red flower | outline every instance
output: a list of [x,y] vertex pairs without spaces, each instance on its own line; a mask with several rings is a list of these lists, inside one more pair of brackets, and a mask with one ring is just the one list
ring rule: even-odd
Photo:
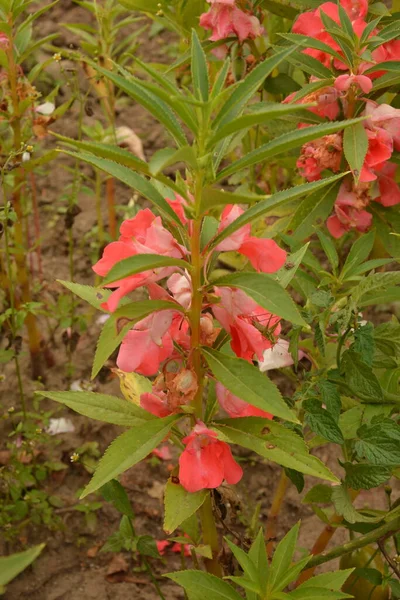
[[[273,273],[280,269],[285,263],[286,259],[286,252],[279,247],[273,240],[251,236],[251,224],[246,224],[216,246],[216,251],[231,251],[235,250],[249,258],[250,262],[255,269],[267,273]],[[235,220],[244,212],[238,205],[226,205],[221,216],[221,221],[218,232],[222,231]]]
[[254,39],[263,34],[263,29],[257,17],[241,10],[235,6],[235,0],[207,0],[212,5],[207,13],[203,13],[200,17],[200,26],[213,31],[209,39],[213,41],[218,41],[226,38],[232,34],[237,36],[241,43],[246,39]]
[[360,184],[358,188],[354,188],[347,180],[340,187],[338,196],[335,203],[335,214],[327,219],[327,226],[329,231],[333,237],[340,238],[345,233],[353,228],[361,232],[367,231],[371,225],[372,221],[372,214],[363,209],[369,203],[368,186]]
[[251,416],[262,417],[269,419],[273,419],[271,414],[248,403],[234,395],[219,382],[216,383],[216,391],[218,402],[226,413],[232,418],[247,417]]
[[217,439],[217,433],[207,428],[204,423],[199,421],[194,428],[191,434],[183,439],[183,443],[187,446],[180,456],[179,463],[180,467],[179,476],[181,485],[188,491],[192,493],[196,492],[202,489],[209,489],[219,487],[225,479],[230,484],[236,484],[241,478],[243,474],[242,468],[235,462],[228,444]]
[[215,292],[220,298],[220,303],[213,306],[213,312],[215,316],[224,328],[231,336],[231,346],[236,355],[249,361],[252,361],[255,354],[259,360],[262,360],[264,350],[272,346],[272,341],[263,335],[261,331],[263,329],[271,331],[273,335],[278,335],[280,331],[279,318],[273,315],[261,307],[253,300],[240,290],[222,287],[215,287]]
[[381,170],[377,172],[379,196],[374,198],[375,201],[386,207],[388,207],[400,204],[400,189],[398,184],[396,183],[395,178],[397,169],[397,165],[389,162],[387,162]]

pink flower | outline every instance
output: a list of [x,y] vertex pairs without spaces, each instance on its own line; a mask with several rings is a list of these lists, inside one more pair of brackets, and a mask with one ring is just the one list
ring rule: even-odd
[[0,33],[0,49],[5,50],[9,49],[10,43],[8,36],[5,33],[1,32]]
[[172,457],[171,451],[168,445],[164,444],[158,448],[155,448],[152,452],[152,454],[161,460],[166,461],[171,459]]
[[400,189],[395,180],[397,165],[389,162],[387,162],[380,171],[377,171],[378,184],[379,192],[379,196],[374,198],[375,201],[386,207],[388,207],[400,204]]
[[366,16],[368,12],[368,0],[340,0],[341,5],[345,10],[350,18],[351,19],[355,19]]
[[340,171],[340,166],[342,155],[342,133],[338,133],[325,136],[319,139],[311,141],[303,145],[300,156],[297,162],[297,166],[305,178],[309,181],[315,181],[319,179],[323,170],[328,169],[334,172]]
[[[108,244],[104,250],[102,258],[92,267],[95,273],[102,276],[107,275],[114,265],[126,258],[140,254],[156,254],[179,258],[185,253],[185,249],[179,245],[170,232],[163,227],[160,217],[156,217],[149,209],[140,210],[134,218],[124,221],[119,229],[121,234],[119,241]],[[137,288],[146,284],[160,280],[173,272],[174,268],[167,268],[145,271],[141,273],[127,277],[106,286],[112,288],[117,288],[111,295],[107,301],[101,306],[112,313],[116,310],[121,299]]]
[[361,232],[367,231],[371,225],[372,221],[372,215],[363,208],[369,204],[368,185],[360,183],[358,188],[354,188],[353,184],[346,180],[341,186],[335,204],[335,214],[328,218],[327,225],[329,231],[333,237],[340,238],[345,233],[354,228]]
[[393,150],[393,140],[390,134],[384,129],[376,127],[374,130],[366,129],[368,140],[368,148],[363,167],[361,172],[360,181],[367,182],[375,180],[377,177],[372,169],[377,168],[391,157]]
[[[250,262],[255,269],[267,273],[273,273],[280,269],[285,263],[286,259],[286,252],[279,247],[273,240],[251,236],[251,225],[247,224],[242,227],[216,246],[216,251],[231,251],[235,250],[249,258]],[[224,209],[221,217],[221,221],[218,232],[222,231],[241,215],[244,211],[237,205],[227,205]]]
[[280,332],[279,318],[273,315],[258,305],[241,290],[233,289],[222,287],[220,288],[216,287],[215,292],[221,299],[220,303],[213,306],[213,312],[216,318],[227,332],[231,335],[231,346],[236,355],[249,361],[252,361],[255,354],[261,361],[264,350],[271,347],[272,341],[262,333],[262,329],[267,333],[271,333],[272,338]]
[[143,409],[152,414],[158,417],[162,418],[170,415],[174,412],[169,405],[168,400],[167,394],[162,390],[153,390],[153,392],[149,392],[141,394],[140,399],[140,405]]
[[236,35],[241,43],[246,39],[254,39],[263,34],[263,29],[259,21],[256,17],[241,10],[235,6],[235,1],[220,1],[212,2],[211,7],[207,13],[203,13],[200,17],[200,26],[204,28],[213,31],[209,39],[213,41],[218,41],[229,37],[231,34]]
[[181,485],[189,492],[193,493],[203,489],[210,489],[219,487],[225,479],[228,484],[236,484],[241,478],[243,474],[242,468],[235,462],[228,444],[217,439],[217,433],[207,428],[204,423],[199,421],[194,428],[191,434],[183,439],[183,443],[187,446],[180,456],[179,463],[180,467],[179,476]]
[[157,540],[156,543],[157,548],[161,556],[163,556],[164,555],[167,548],[170,544],[170,543],[172,543],[167,540]]
[[167,310],[154,313],[137,323],[131,331],[129,331],[123,340],[118,355],[117,364],[120,369],[125,372],[136,372],[146,376],[150,376],[157,373],[161,363],[169,357],[173,351],[173,344],[169,329],[173,320],[174,311]]
[[353,85],[358,86],[363,92],[367,94],[371,91],[373,84],[371,80],[368,76],[362,75],[355,75],[343,74],[336,78],[334,85],[336,89],[343,92],[348,91],[352,84]]
[[251,416],[262,417],[269,419],[273,419],[271,414],[256,407],[248,403],[234,395],[219,382],[216,383],[216,391],[218,402],[225,412],[232,418],[247,417]]
[[378,104],[372,101],[368,101],[366,104],[365,115],[368,116],[367,126],[373,129],[378,128],[383,129],[391,136],[394,147],[397,151],[400,151],[400,109],[397,109],[386,104]]
[[191,557],[191,550],[192,546],[189,544],[183,544],[179,542],[175,542],[171,547],[171,551],[175,553],[181,553],[183,548],[184,556],[187,557]]
[[186,201],[180,194],[175,194],[175,198],[173,199],[166,198],[166,200],[171,207],[177,215],[184,226],[189,223],[184,211],[184,207],[188,205]]
[[[319,116],[328,118],[330,120],[336,119],[339,113],[340,109],[338,101],[339,95],[338,90],[330,86],[319,90],[318,90],[296,101],[297,104],[317,103],[316,107],[307,108],[309,111]],[[283,103],[291,103],[294,99],[296,95],[295,91],[283,100]],[[318,78],[312,76],[309,82],[318,81]],[[305,124],[299,124],[300,126]]]

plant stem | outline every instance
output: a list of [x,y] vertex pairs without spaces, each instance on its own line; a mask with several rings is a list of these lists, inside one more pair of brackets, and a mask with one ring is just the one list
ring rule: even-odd
[[218,577],[222,577],[223,573],[222,568],[218,561],[218,556],[220,548],[219,542],[219,538],[214,518],[212,504],[210,495],[208,495],[200,510],[200,515],[203,534],[203,543],[210,546],[211,548],[213,559],[203,559],[208,572]]
[[192,301],[190,318],[191,336],[192,365],[197,377],[198,389],[194,400],[195,414],[198,419],[202,419],[203,415],[203,371],[200,350],[200,324],[203,296],[201,288],[202,259],[200,252],[200,243],[201,219],[193,220],[193,227],[191,239],[191,251],[193,271],[192,272]]
[[[21,296],[23,304],[28,304],[32,301],[29,281],[29,277],[26,264],[24,248],[24,239],[22,223],[23,221],[23,212],[21,200],[21,185],[24,179],[23,170],[19,168],[16,172],[13,187],[12,202],[17,218],[14,227],[14,237],[16,249],[15,260],[17,268],[17,281],[21,292]],[[13,49],[13,41],[10,36],[10,46],[7,52],[9,85],[11,98],[13,109],[13,116],[11,121],[14,137],[13,141],[14,145],[14,151],[18,154],[21,149],[22,140],[21,129],[21,118],[17,84],[17,68],[14,60]],[[27,329],[31,361],[32,375],[33,379],[37,379],[42,378],[41,351],[41,338],[37,324],[36,318],[31,312],[27,312],[25,319],[25,324]],[[13,24],[9,23],[11,29]]]
[[283,502],[289,481],[289,480],[283,468],[281,474],[268,516],[266,527],[266,532],[267,554],[271,559],[276,538],[276,529],[277,521]]
[[391,536],[400,531],[400,517],[397,518],[383,525],[368,533],[342,545],[335,548],[327,553],[318,555],[311,559],[307,566],[306,571],[310,569],[314,569],[318,566],[325,563],[350,553],[354,551],[376,542],[381,539]]

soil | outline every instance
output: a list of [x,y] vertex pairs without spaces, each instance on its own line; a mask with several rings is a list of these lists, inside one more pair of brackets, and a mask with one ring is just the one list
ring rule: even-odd
[[[77,502],[78,492],[88,482],[90,475],[80,463],[72,464],[68,458],[85,442],[97,442],[101,453],[122,429],[84,418],[44,400],[40,408],[54,411],[54,416],[65,416],[73,422],[76,431],[56,436],[60,443],[52,452],[52,457],[67,464],[69,468],[44,483],[46,491],[63,499],[63,508],[54,510],[62,519],[63,526],[54,531],[31,525],[24,529],[19,540],[12,544],[0,540],[0,556],[40,542],[46,543],[46,548],[36,562],[10,584],[4,597],[8,600],[122,600],[130,599],[152,600],[158,597],[150,577],[128,553],[100,553],[101,546],[118,527],[120,515],[106,502],[96,511],[97,523],[94,529],[87,526],[83,514],[72,509]],[[52,302],[62,290],[56,279],[69,279],[67,234],[63,215],[54,207],[64,204],[60,199],[72,176],[61,166],[69,163],[60,160],[52,172],[39,179],[42,237],[42,252],[45,302]],[[278,467],[256,459],[253,455],[242,453],[242,459],[246,461],[245,477],[235,491],[224,487],[223,493],[228,507],[227,526],[243,535],[244,523],[249,523],[256,506],[260,506],[259,523],[264,526],[280,471]],[[156,465],[153,456],[126,472],[122,478],[135,512],[135,527],[138,533],[164,539],[162,527],[162,488],[169,475],[169,463],[160,461]],[[93,194],[81,193],[79,197],[80,214],[75,218],[73,234],[76,247],[75,282],[93,283],[92,261],[87,248],[89,241],[87,235],[96,223]],[[295,486],[290,486],[278,523],[278,540],[301,518],[301,546],[310,548],[322,526],[310,508],[301,504]],[[143,141],[145,154],[148,158],[165,143],[164,131],[140,106],[129,104],[119,110],[116,124],[131,126]],[[92,315],[87,330],[81,334],[74,356],[74,380],[89,381],[91,364],[100,325]],[[48,16],[41,17],[37,30],[44,36],[55,31],[60,32],[60,23],[88,23],[88,12],[68,0],[62,0]],[[69,389],[65,371],[66,356],[61,329],[56,329],[49,348],[55,359],[55,366],[46,370],[46,389]],[[183,599],[182,590],[162,577],[163,573],[181,568],[180,557],[167,551],[163,561],[149,559],[166,600]],[[165,51],[172,39],[169,33],[161,32],[151,39],[145,34],[141,36],[140,56],[158,62],[168,61]],[[18,407],[17,384],[13,365],[7,364],[3,370],[4,381],[0,385],[1,401],[6,409],[12,406]],[[20,357],[26,398],[31,399],[33,391],[43,385],[29,380],[29,363],[25,339]],[[77,137],[77,108],[73,108],[72,114],[56,123],[53,129],[67,136]],[[94,382],[95,390],[120,395],[118,383],[105,369]],[[62,48],[77,43],[76,36],[64,29],[55,43]],[[118,204],[124,207],[129,203],[132,193],[122,186],[117,186]],[[101,111],[93,96],[94,116],[85,116],[85,123],[93,126]],[[336,460],[327,446],[320,454],[334,469]],[[0,428],[4,442],[10,429],[5,420]],[[335,543],[343,541],[345,532],[339,529],[335,536]],[[77,68],[63,60],[63,67],[66,71]],[[66,98],[71,92],[64,85],[60,91]],[[317,483],[308,477],[306,489]],[[384,496],[383,491],[375,501],[380,505]],[[88,85],[80,73],[82,87]],[[55,63],[50,69],[59,70]],[[358,499],[362,506],[363,495]]]

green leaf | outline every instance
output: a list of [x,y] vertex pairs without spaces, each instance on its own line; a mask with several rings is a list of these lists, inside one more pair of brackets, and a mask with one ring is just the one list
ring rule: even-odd
[[339,392],[336,385],[330,382],[325,380],[319,382],[319,386],[321,394],[321,399],[323,404],[325,404],[327,410],[337,422],[341,411],[341,401]]
[[252,417],[248,418],[229,419],[214,424],[215,428],[232,443],[240,445],[253,451],[263,457],[284,467],[293,469],[302,473],[337,483],[339,481],[333,473],[317,458],[309,454],[308,449],[303,439],[297,434],[274,421],[268,421],[266,426],[265,419]]
[[300,524],[298,522],[284,537],[279,543],[275,550],[270,567],[269,582],[268,582],[272,590],[280,591],[288,584],[282,585],[282,581],[290,568],[296,547],[299,531]]
[[194,493],[187,492],[179,483],[175,483],[169,479],[166,485],[164,500],[164,505],[165,511],[163,528],[169,535],[182,524],[187,519],[197,512],[204,502],[210,491],[204,490]]
[[310,489],[307,493],[302,500],[302,504],[311,504],[318,503],[327,504],[331,502],[332,491],[332,487],[325,484],[317,484]]
[[359,122],[365,119],[355,119],[339,122],[331,122],[295,130],[284,134],[267,143],[260,146],[218,173],[216,181],[224,179],[239,171],[255,164],[261,163],[272,157],[301,146],[307,142],[345,129],[351,125]]
[[187,139],[178,121],[168,105],[168,104],[159,98],[153,93],[146,89],[139,79],[132,76],[128,78],[107,70],[101,67],[95,63],[91,63],[92,67],[108,79],[151,113],[169,132],[175,140],[178,145],[183,146],[187,145]]
[[185,589],[189,600],[242,600],[242,597],[234,589],[231,585],[215,576],[201,571],[188,570],[178,572],[165,574],[169,578]]
[[139,407],[125,400],[118,397],[99,393],[82,391],[67,391],[63,392],[57,391],[41,391],[36,393],[62,404],[78,413],[90,418],[108,423],[124,426],[136,426],[154,418],[151,415]]
[[287,228],[292,234],[295,240],[300,241],[308,237],[315,232],[315,229],[324,225],[326,219],[330,214],[336,200],[341,182],[336,180],[333,184],[306,196],[299,204]]
[[383,396],[382,389],[377,378],[370,367],[363,361],[358,353],[350,350],[343,353],[341,367],[345,375],[346,382],[354,394],[358,396],[361,400],[365,400],[372,403],[377,403],[383,400]]
[[212,372],[218,380],[231,392],[246,402],[274,415],[292,422],[298,422],[294,413],[289,409],[284,401],[278,388],[272,383],[268,377],[260,372],[258,368],[242,359],[230,356],[209,348],[202,347],[202,352]]
[[191,48],[192,56],[191,65],[193,86],[194,88],[196,98],[204,102],[208,102],[209,90],[208,67],[206,57],[195,29],[192,29],[192,44]]
[[391,476],[392,469],[386,466],[381,465],[361,464],[354,464],[346,462],[342,465],[346,472],[345,484],[350,488],[356,490],[364,489],[367,490],[377,487],[388,480]]
[[107,483],[100,488],[100,492],[105,500],[110,503],[121,513],[129,518],[133,519],[135,515],[134,514],[132,508],[131,503],[128,497],[127,493],[122,485],[117,480],[113,479]]
[[177,150],[170,148],[165,148],[155,153],[149,162],[148,169],[153,176],[156,176],[166,168],[179,162],[183,162],[189,165],[193,168],[196,168],[197,162],[196,154],[191,146],[183,146]]
[[400,426],[394,421],[390,419],[384,419],[383,421],[369,425],[365,424],[361,426],[357,433],[359,438],[356,442],[355,447],[356,453],[359,458],[366,458],[371,464],[378,465],[400,465]]
[[241,111],[248,101],[257,91],[264,81],[280,63],[286,59],[295,49],[294,47],[284,50],[265,60],[252,70],[240,84],[235,89],[227,101],[223,105],[213,122],[215,130],[233,121]]
[[160,554],[156,544],[156,540],[152,536],[148,535],[143,535],[145,536],[140,536],[137,540],[137,544],[136,548],[139,553],[144,556],[149,556],[153,558],[160,558]]
[[322,189],[341,178],[345,175],[340,173],[340,175],[320,180],[315,182],[304,184],[279,192],[260,202],[247,210],[227,227],[217,235],[209,245],[209,251],[220,243],[220,242],[245,225],[261,218],[273,210],[302,196],[307,195]]
[[313,432],[331,442],[342,445],[345,442],[339,426],[331,413],[324,409],[319,401],[314,399],[309,399],[302,403],[306,411],[305,418],[305,422]]
[[293,591],[288,598],[296,598],[296,600],[306,600],[310,599],[321,600],[334,600],[344,598],[351,598],[352,596],[340,592],[341,589],[346,581],[354,570],[355,569],[348,569],[339,571],[321,574],[314,577],[305,582],[296,588],[295,592],[299,592],[300,595],[293,596]]
[[360,326],[355,330],[354,335],[355,341],[351,348],[361,356],[362,356],[363,362],[367,364],[370,368],[372,365],[375,353],[375,349],[374,328],[371,322],[366,324]]
[[341,272],[340,277],[342,281],[353,274],[353,270],[357,267],[364,261],[367,259],[373,247],[375,236],[374,230],[371,231],[361,236],[351,247]]
[[301,112],[309,106],[313,106],[312,104],[308,105],[307,104],[299,105],[272,103],[266,109],[258,110],[254,110],[250,113],[237,118],[231,122],[218,129],[216,133],[212,138],[209,143],[210,148],[213,148],[217,142],[228,136],[248,128],[262,124],[272,119],[278,118],[287,114],[291,115],[297,112]]
[[334,243],[331,238],[326,235],[321,231],[317,231],[317,234],[320,241],[322,247],[329,261],[331,266],[334,271],[336,270],[339,264],[339,257]]
[[230,287],[240,289],[257,302],[257,303],[268,311],[293,323],[293,324],[305,326],[306,325],[290,295],[286,291],[271,275],[264,273],[240,272],[225,276],[214,282],[215,286],[224,287]]
[[358,183],[368,148],[368,140],[366,131],[363,123],[357,123],[348,128],[344,131],[343,146],[345,157],[353,173],[356,183]]
[[134,172],[130,169],[123,165],[107,159],[99,158],[95,156],[81,152],[73,152],[65,151],[65,153],[75,158],[86,162],[91,165],[104,171],[113,177],[121,181],[142,195],[155,205],[164,217],[176,222],[180,227],[181,223],[178,217],[163,197],[153,185],[143,177]]
[[90,304],[90,305],[99,310],[106,311],[101,306],[102,303],[106,302],[111,294],[111,291],[107,290],[102,290],[98,288],[90,286],[62,280],[57,280],[58,282],[71,291],[76,295]]
[[[190,269],[190,264],[186,261],[157,254],[138,254],[131,257],[126,258],[116,263],[111,269],[102,282],[103,286],[108,285],[115,282],[130,276],[149,270],[171,266],[175,266],[185,269]],[[169,303],[171,308],[173,304]]]
[[245,575],[249,580],[255,584],[261,595],[261,582],[260,582],[257,569],[252,559],[244,550],[240,548],[228,539],[228,538],[224,538],[231,551],[241,567]]
[[353,505],[350,496],[346,487],[343,484],[339,486],[334,486],[332,493],[332,500],[337,514],[342,516],[348,522],[352,524],[359,522],[379,522],[382,518],[381,516],[375,517],[371,517],[365,516],[358,512]]
[[291,254],[287,257],[286,264],[274,275],[280,284],[283,288],[287,288],[290,283],[296,274],[297,271],[302,262],[305,255],[309,247],[309,243],[307,243],[297,251]]
[[5,557],[0,557],[0,587],[6,585],[31,564],[40,555],[46,544],[41,544],[28,549],[28,550]]
[[93,476],[91,480],[82,493],[81,498],[83,498],[97,490],[116,477],[142,460],[155,448],[161,443],[179,417],[175,415],[149,421],[125,432],[113,441],[100,460]]

